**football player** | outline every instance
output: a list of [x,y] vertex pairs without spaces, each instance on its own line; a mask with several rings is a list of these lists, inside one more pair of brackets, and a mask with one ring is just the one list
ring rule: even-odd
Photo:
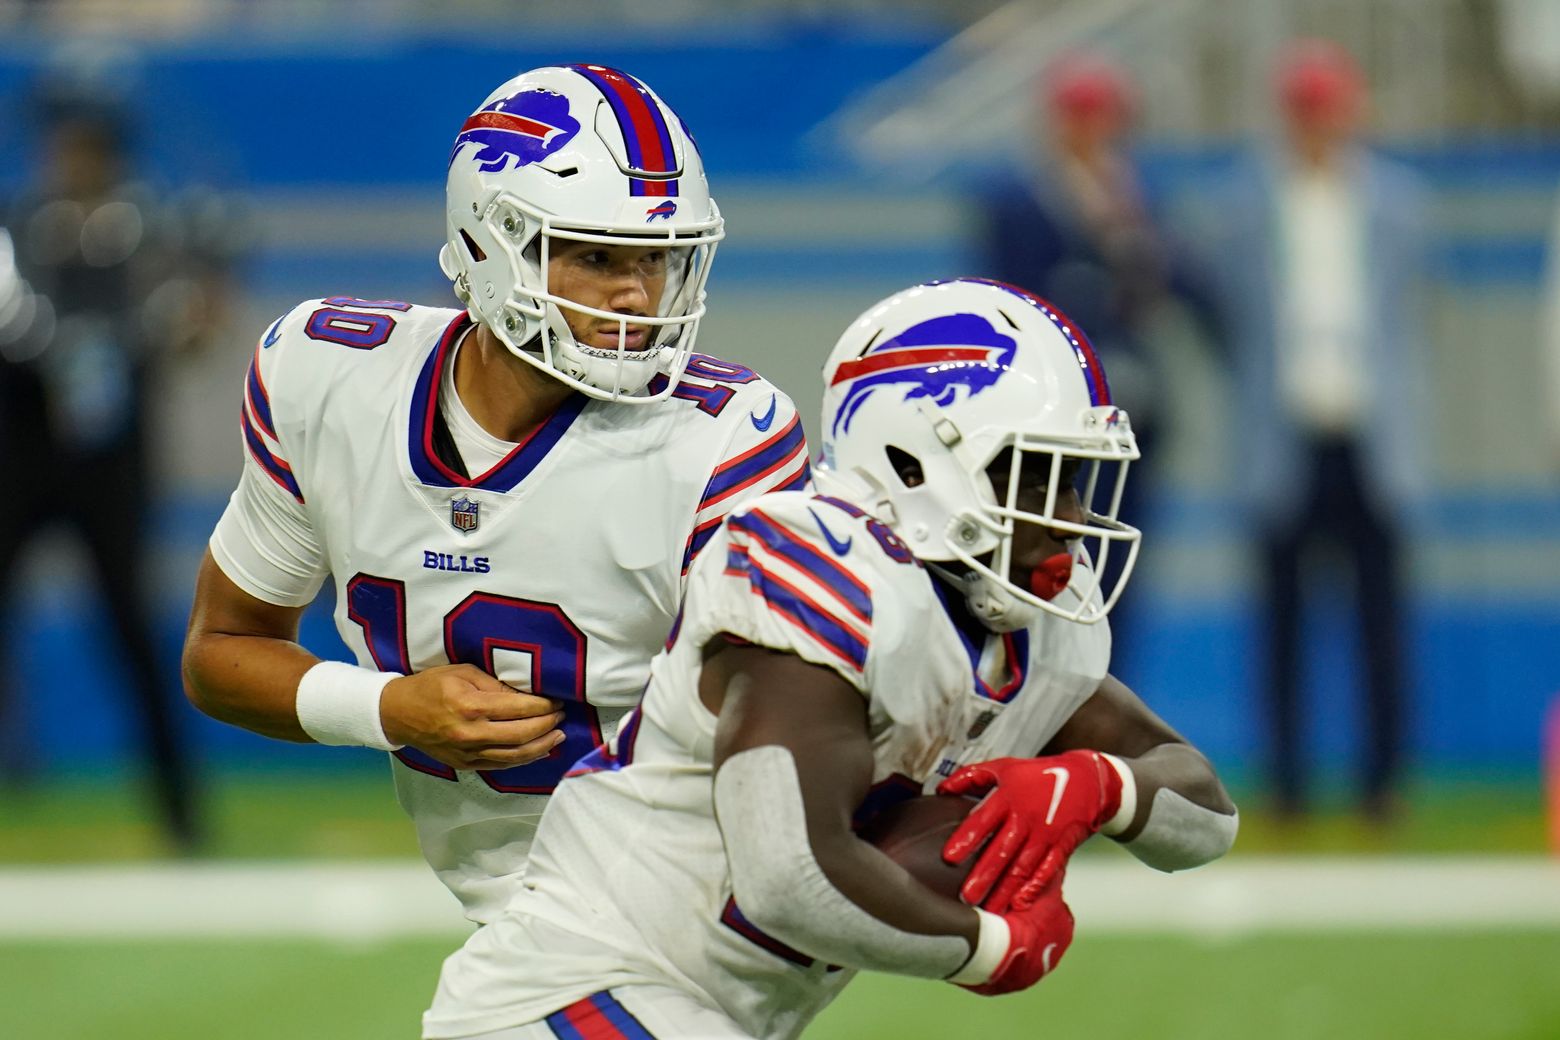
[[[1127,553],[1121,582],[1131,574],[1140,532],[1115,517],[1127,466],[1138,454],[1126,415],[1112,403],[1104,371],[1084,335],[1045,300],[998,282],[960,280],[912,287],[873,307],[844,334],[824,367],[823,453],[812,490],[770,494],[735,510],[694,565],[681,615],[642,702],[609,745],[576,765],[544,817],[524,883],[509,911],[448,960],[424,1035],[512,1040],[564,1037],[794,1037],[859,968],[946,980],[988,995],[1027,988],[1056,966],[1072,939],[1073,919],[1061,895],[1067,857],[1090,834],[1106,833],[1158,870],[1186,869],[1221,856],[1233,842],[1238,816],[1207,760],[1107,672],[1111,636],[1104,618],[1122,588],[1100,588],[1104,556]],[[893,799],[936,791],[985,796],[940,850],[945,859],[972,863],[959,899],[938,895],[853,830]]]
[[[724,230],[693,141],[678,116],[638,79],[605,66],[538,68],[502,84],[460,127],[448,165],[448,240],[439,257],[464,310],[338,296],[304,302],[276,321],[259,340],[242,399],[245,470],[202,564],[183,658],[188,696],[211,716],[281,740],[370,747],[393,753],[393,779],[428,861],[478,923],[504,905],[548,795],[569,765],[610,735],[646,685],[649,662],[671,629],[687,568],[731,507],[766,490],[802,487],[809,474],[803,434],[790,399],[750,369],[694,352],[710,265]],[[357,663],[321,661],[294,642],[301,614],[329,574],[335,588],[335,622]]]

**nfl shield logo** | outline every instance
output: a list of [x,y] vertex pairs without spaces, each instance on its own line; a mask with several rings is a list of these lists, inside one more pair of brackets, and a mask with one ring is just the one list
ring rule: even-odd
[[480,504],[464,496],[452,500],[451,505],[451,524],[457,531],[468,533],[478,528]]

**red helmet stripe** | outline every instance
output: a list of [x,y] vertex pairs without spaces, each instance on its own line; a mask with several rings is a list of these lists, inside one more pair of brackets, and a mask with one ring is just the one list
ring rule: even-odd
[[550,133],[556,132],[559,128],[524,117],[496,111],[478,111],[468,118],[461,128],[460,133],[479,128],[489,128],[517,132],[543,139]]
[[831,381],[832,385],[881,371],[898,368],[927,367],[946,362],[989,363],[992,349],[984,347],[927,347],[929,348],[896,349],[868,355],[839,365]]
[[[647,173],[672,173],[676,166],[667,123],[646,88],[637,80],[621,71],[597,65],[576,65],[570,67],[583,75],[600,89],[614,110],[625,138],[629,161]],[[676,196],[676,181],[633,178],[633,194],[637,196]]]

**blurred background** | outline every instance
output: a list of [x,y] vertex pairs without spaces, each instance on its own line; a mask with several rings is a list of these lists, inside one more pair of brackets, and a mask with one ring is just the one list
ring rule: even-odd
[[[1049,296],[1090,332],[1149,447],[1128,510],[1146,545],[1117,627],[1116,672],[1217,763],[1243,806],[1243,836],[1226,863],[1165,883],[1106,848],[1075,870],[1080,927],[1069,970],[1014,1001],[984,1002],[928,984],[864,979],[808,1035],[905,1037],[982,1027],[992,1035],[1560,1037],[1560,876],[1553,864],[1560,715],[1560,275],[1560,3],[1549,0],[689,0],[502,3],[495,0],[0,0],[0,430],[5,431],[0,661],[0,1036],[408,1036],[462,922],[417,855],[378,754],[273,743],[196,715],[177,691],[178,654],[197,562],[241,467],[237,416],[244,370],[258,336],[299,299],[336,295],[454,304],[434,257],[443,239],[443,177],[454,128],[494,86],[526,67],[583,60],[619,67],[648,81],[696,133],[729,232],[714,266],[701,349],[757,367],[789,392],[815,428],[820,361],[846,324],[874,300],[918,280],[977,273],[1012,280]],[[1308,316],[1338,311],[1337,350],[1320,368],[1292,347]],[[305,641],[320,654],[344,656],[323,601],[306,618]],[[1312,490],[1263,498],[1269,484]]]

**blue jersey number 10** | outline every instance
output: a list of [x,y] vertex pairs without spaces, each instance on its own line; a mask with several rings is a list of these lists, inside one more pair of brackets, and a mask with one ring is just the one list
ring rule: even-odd
[[[477,773],[494,790],[506,793],[544,794],[552,791],[572,763],[599,745],[602,736],[596,710],[585,702],[586,637],[557,605],[475,591],[444,616],[443,627],[446,658],[452,663],[465,663],[496,675],[495,654],[498,650],[525,653],[530,659],[530,692],[563,702],[565,740],[552,754],[529,765]],[[361,627],[377,668],[409,674],[412,670],[407,647],[405,589],[403,581],[359,574],[347,584],[348,617]],[[452,782],[458,779],[455,769],[414,748],[406,747],[394,754],[405,766]]]

